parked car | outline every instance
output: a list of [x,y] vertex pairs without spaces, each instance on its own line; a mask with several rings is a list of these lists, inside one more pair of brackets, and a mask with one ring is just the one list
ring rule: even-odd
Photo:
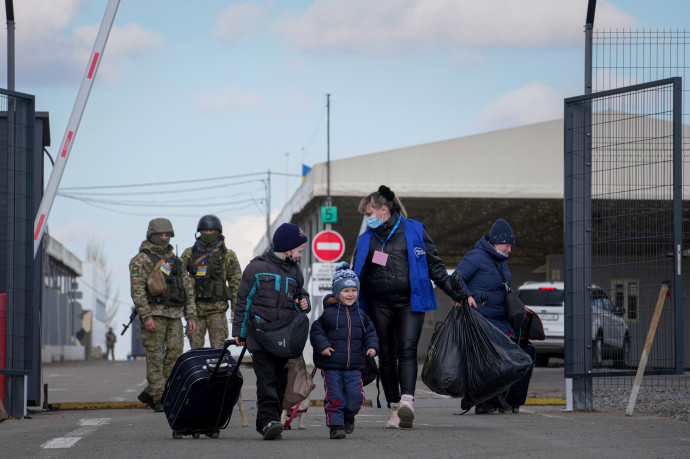
[[[543,322],[546,340],[532,342],[538,351],[535,363],[541,366],[547,365],[549,357],[564,357],[564,301],[565,295],[563,282],[527,282],[518,288],[518,295],[525,305],[538,314]],[[613,359],[616,366],[625,367],[628,361],[630,349],[630,339],[627,325],[622,318],[625,310],[616,307],[603,289],[594,285],[591,292],[592,322],[592,365],[596,368],[601,367],[606,359]]]

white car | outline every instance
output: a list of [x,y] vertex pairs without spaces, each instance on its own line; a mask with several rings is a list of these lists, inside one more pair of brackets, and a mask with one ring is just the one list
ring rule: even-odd
[[[547,365],[550,356],[564,358],[564,299],[565,295],[563,282],[527,282],[518,288],[518,295],[525,305],[537,313],[543,323],[546,339],[542,341],[534,341],[533,344],[537,350],[536,364],[542,366]],[[597,286],[593,286],[591,293],[592,319],[592,365],[596,368],[601,367],[605,359],[613,359],[616,366],[624,368],[627,364],[630,351],[630,339],[627,325],[621,317],[624,311],[620,308],[616,308],[604,290]]]

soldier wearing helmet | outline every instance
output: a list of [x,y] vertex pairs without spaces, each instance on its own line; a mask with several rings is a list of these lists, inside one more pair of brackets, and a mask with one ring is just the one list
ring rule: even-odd
[[182,255],[182,260],[193,282],[198,321],[196,331],[189,335],[190,344],[193,349],[204,347],[207,329],[211,347],[221,348],[229,335],[228,323],[226,312],[229,307],[229,302],[234,306],[238,287],[241,279],[242,272],[235,252],[225,246],[225,239],[222,233],[222,226],[218,217],[214,215],[204,215],[198,222],[195,244],[184,251]]
[[166,218],[155,218],[149,222],[145,241],[141,243],[138,254],[129,262],[130,273],[131,295],[142,324],[141,333],[141,340],[147,351],[146,363],[148,385],[137,398],[158,413],[164,411],[160,401],[164,386],[177,358],[183,353],[184,333],[181,318],[183,314],[187,322],[188,333],[193,333],[196,328],[196,311],[192,283],[180,259],[174,253],[170,240],[174,235],[172,223]]

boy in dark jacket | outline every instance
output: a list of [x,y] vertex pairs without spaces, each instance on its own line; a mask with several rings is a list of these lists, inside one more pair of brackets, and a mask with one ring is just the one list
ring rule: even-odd
[[323,315],[312,324],[310,334],[311,343],[317,357],[316,366],[321,369],[326,395],[324,406],[326,417],[326,423],[330,428],[330,439],[341,439],[354,431],[354,417],[359,411],[364,399],[364,394],[361,378],[361,370],[365,364],[365,354],[372,357],[378,354],[378,338],[373,325],[364,312],[360,311],[358,302],[359,280],[346,262],[338,264],[333,280],[333,295],[327,295],[323,301]]
[[260,321],[271,322],[296,313],[308,313],[310,309],[308,292],[303,288],[304,279],[302,272],[297,263],[306,247],[307,237],[299,226],[289,223],[283,223],[273,234],[273,249],[253,259],[245,268],[237,294],[237,300],[233,313],[232,335],[237,345],[247,345],[247,349],[252,353],[252,360],[257,382],[257,409],[256,428],[266,441],[281,438],[283,427],[280,418],[282,410],[282,401],[287,383],[287,359],[279,358],[263,350],[259,343],[253,338],[251,323]]

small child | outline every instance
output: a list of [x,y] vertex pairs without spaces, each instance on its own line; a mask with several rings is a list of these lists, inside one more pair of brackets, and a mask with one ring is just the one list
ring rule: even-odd
[[365,354],[372,357],[378,354],[378,338],[372,322],[359,308],[358,300],[359,280],[346,262],[342,262],[336,268],[332,288],[333,293],[326,296],[323,301],[323,313],[319,319],[313,322],[310,333],[310,340],[316,356],[316,366],[321,369],[326,395],[324,406],[326,417],[326,423],[330,428],[330,439],[341,439],[354,432],[354,419],[364,401],[364,395],[360,369],[365,366]]

